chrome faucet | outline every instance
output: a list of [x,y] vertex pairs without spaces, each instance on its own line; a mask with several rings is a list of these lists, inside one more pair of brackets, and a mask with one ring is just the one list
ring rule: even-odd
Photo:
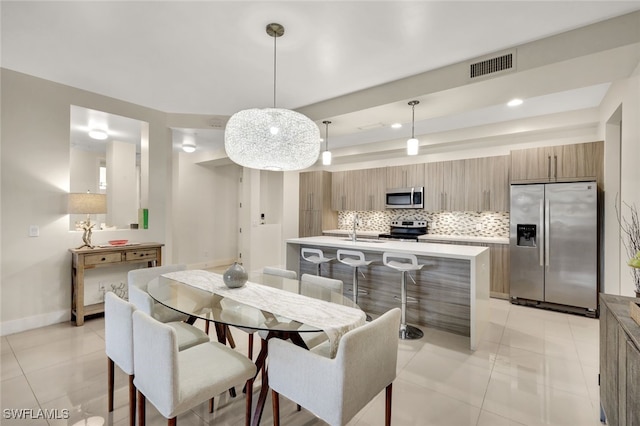
[[354,219],[353,221],[353,225],[352,242],[354,242],[354,244],[357,240],[356,234],[356,230],[358,222],[358,217],[359,219],[358,213],[355,213]]

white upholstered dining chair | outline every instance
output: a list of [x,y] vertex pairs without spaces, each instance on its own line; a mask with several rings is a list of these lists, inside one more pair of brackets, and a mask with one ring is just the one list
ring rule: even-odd
[[148,282],[166,273],[181,271],[186,270],[186,265],[182,264],[168,265],[130,270],[127,275],[129,297],[129,301],[134,304],[137,308],[161,322],[180,321],[185,321],[189,316],[175,311],[154,301],[149,295],[147,291]]
[[333,426],[344,425],[381,391],[386,388],[385,425],[390,425],[391,419],[392,383],[396,376],[396,371],[398,344],[398,330],[400,319],[400,309],[394,308],[376,319],[345,334],[340,341],[336,356],[332,359],[327,356],[326,343],[311,350],[306,350],[286,341],[278,339],[269,339],[269,385],[272,389],[272,400],[275,426],[279,425],[279,395],[282,395],[305,408],[318,417]]
[[290,270],[274,267],[267,266],[263,268],[263,274],[278,276],[290,279],[297,279],[297,275],[296,271]]
[[[147,288],[150,281],[164,274],[172,272],[182,271],[186,270],[186,265],[182,264],[172,264],[161,266],[130,270],[127,276],[128,284],[129,300],[140,310],[151,316],[158,321],[166,323],[176,321],[188,321],[188,316],[167,307],[154,301],[148,293]],[[236,347],[232,335],[227,325],[225,327],[225,335],[232,348]],[[205,321],[205,333],[209,335],[209,321]]]
[[[133,382],[134,376],[133,327],[132,316],[136,309],[134,305],[122,299],[110,291],[105,296],[105,351],[108,358],[108,411],[112,413],[114,406],[114,366],[117,365],[123,372],[129,376],[129,404],[130,426],[135,425],[136,390]],[[167,323],[174,331],[177,337],[178,350],[186,349],[196,345],[209,342],[209,338],[202,330],[181,321]]]
[[211,342],[195,346],[182,351],[178,350],[177,336],[174,329],[137,310],[133,315],[134,364],[135,375],[134,383],[138,391],[139,424],[143,426],[145,422],[145,405],[147,399],[168,421],[168,425],[175,425],[177,416],[235,386],[246,385],[246,401],[245,412],[247,425],[251,417],[252,385],[256,370],[255,364],[242,354],[218,342]]

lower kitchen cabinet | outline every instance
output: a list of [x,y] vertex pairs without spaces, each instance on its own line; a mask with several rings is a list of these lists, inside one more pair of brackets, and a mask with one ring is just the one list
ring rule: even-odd
[[462,241],[440,240],[429,240],[424,242],[447,244],[464,245],[468,245],[484,247],[488,247],[490,251],[490,296],[494,298],[509,299],[510,261],[509,252],[509,244],[501,244],[481,243]]
[[600,404],[606,418],[606,423],[611,426],[640,426],[640,326],[634,322],[629,313],[629,302],[639,300],[630,297],[600,294]]

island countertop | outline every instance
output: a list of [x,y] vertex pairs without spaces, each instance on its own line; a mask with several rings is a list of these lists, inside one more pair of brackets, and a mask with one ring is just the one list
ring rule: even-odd
[[365,250],[379,252],[388,252],[407,253],[414,254],[418,256],[426,256],[465,259],[470,260],[490,249],[486,247],[463,245],[397,241],[389,240],[374,240],[360,239],[355,242],[341,237],[318,236],[316,237],[293,238],[286,241],[288,243],[306,245],[322,246],[346,249],[352,249]]

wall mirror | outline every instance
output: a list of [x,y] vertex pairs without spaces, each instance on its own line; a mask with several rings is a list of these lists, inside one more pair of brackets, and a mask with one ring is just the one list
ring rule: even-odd
[[[91,221],[97,225],[93,229],[144,229],[144,223],[139,223],[140,210],[146,207],[148,184],[148,123],[138,120],[73,105],[70,111],[70,193],[86,192],[107,194],[107,214],[92,215]],[[86,215],[70,214],[69,230],[76,230],[78,222],[86,220]]]

